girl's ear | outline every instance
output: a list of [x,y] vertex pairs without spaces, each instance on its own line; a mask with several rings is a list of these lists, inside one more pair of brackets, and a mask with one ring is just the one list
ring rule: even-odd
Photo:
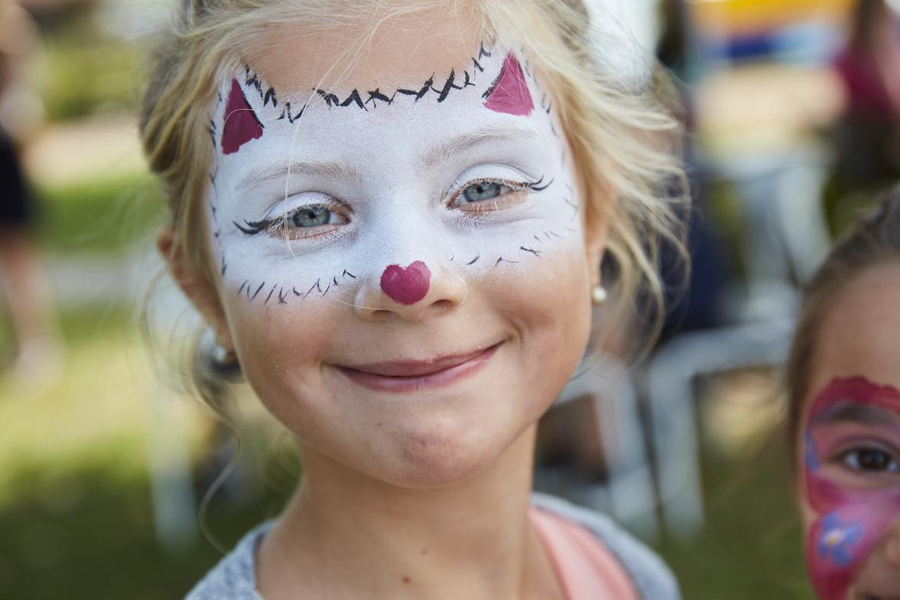
[[186,256],[183,245],[177,243],[174,228],[168,224],[157,237],[157,247],[166,262],[169,272],[180,288],[200,313],[207,325],[212,328],[217,344],[227,351],[234,351],[231,335],[217,289],[204,275],[199,265]]
[[592,275],[592,285],[596,285],[600,283],[600,266],[608,241],[608,219],[600,217],[599,215],[588,216],[586,225],[585,236],[585,240],[586,254],[590,271]]

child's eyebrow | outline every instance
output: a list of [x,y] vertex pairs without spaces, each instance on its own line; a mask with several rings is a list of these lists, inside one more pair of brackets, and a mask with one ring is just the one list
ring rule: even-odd
[[900,424],[900,416],[894,412],[878,406],[853,402],[841,402],[820,412],[813,417],[812,423],[818,425],[835,424],[841,422],[848,422],[871,426],[875,425],[888,426]]
[[[249,191],[273,181],[282,181],[289,175],[323,176],[328,178],[361,181],[362,177],[356,169],[338,162],[315,162],[297,161],[289,164],[271,165],[254,168],[238,182],[237,187],[242,190]],[[466,134],[441,143],[431,148],[422,159],[422,164],[427,167],[434,167],[442,163],[450,156],[467,152],[480,145],[492,142],[510,142],[525,143],[538,141],[540,137],[536,132],[528,128],[506,126],[486,129]]]
[[441,143],[431,148],[422,159],[422,164],[427,167],[433,167],[439,165],[449,156],[464,153],[480,145],[491,142],[533,142],[540,139],[537,133],[531,129],[516,127],[498,127],[500,128],[487,129],[463,135]]
[[337,179],[362,180],[361,175],[353,168],[338,162],[309,162],[299,161],[275,166],[258,167],[253,169],[244,177],[240,180],[237,187],[244,190],[251,190],[261,185],[274,181],[283,181],[289,175],[317,175]]

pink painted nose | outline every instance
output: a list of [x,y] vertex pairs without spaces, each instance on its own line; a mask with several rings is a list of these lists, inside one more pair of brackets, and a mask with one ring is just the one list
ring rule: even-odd
[[396,265],[390,265],[384,271],[381,277],[381,289],[393,300],[404,305],[412,305],[424,299],[430,289],[431,273],[426,264],[421,261],[415,261],[406,268]]

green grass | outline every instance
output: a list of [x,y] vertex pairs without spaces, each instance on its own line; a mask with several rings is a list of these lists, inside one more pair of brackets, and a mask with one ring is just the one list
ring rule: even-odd
[[706,457],[703,466],[706,501],[706,530],[692,543],[666,542],[659,548],[663,556],[678,576],[684,597],[691,600],[811,600],[815,598],[807,582],[802,553],[802,530],[794,503],[788,471],[787,450],[781,440],[773,440],[755,454],[736,460],[717,460]]
[[146,241],[163,221],[166,210],[164,202],[155,179],[146,174],[123,174],[57,187],[38,187],[37,192],[40,201],[41,211],[37,229],[38,243],[46,251],[63,255],[73,253],[111,253]]
[[123,39],[116,39],[98,30],[94,20],[88,14],[76,17],[64,26],[46,31],[42,41],[42,52],[37,85],[50,121],[72,120],[98,113],[132,113],[138,105],[142,86],[140,74],[147,50]]
[[[222,556],[200,535],[179,551],[166,551],[155,537],[149,478],[147,422],[155,394],[166,394],[147,367],[146,347],[136,333],[129,309],[111,307],[100,310],[65,311],[61,318],[67,346],[65,368],[58,383],[38,394],[0,373],[0,421],[3,425],[0,451],[0,600],[42,600],[60,598],[103,600],[180,598]],[[211,534],[229,548],[253,525],[276,514],[291,487],[286,484],[267,488],[252,477],[246,484],[260,491],[249,504],[234,504],[221,494],[213,499],[206,521]],[[211,423],[186,400],[171,395],[154,401],[185,403],[186,416],[182,432],[203,488],[220,467],[205,463]],[[262,470],[264,475],[274,467],[268,463]]]
[[[92,600],[181,598],[222,556],[201,534],[177,550],[165,550],[155,537],[150,487],[145,470],[140,463],[133,464],[131,473],[112,476],[108,465],[99,462],[52,473],[36,469],[20,476],[12,483],[16,488],[16,502],[6,502],[0,510],[3,534],[0,538],[0,600],[42,600],[51,598],[88,599]],[[275,515],[284,498],[270,491],[250,505],[234,506],[220,499],[212,504],[206,520],[209,530],[224,546],[231,547],[252,526]]]
[[[163,551],[154,537],[150,493],[146,481],[116,482],[101,468],[72,471],[66,479],[31,482],[21,494],[19,502],[4,509],[2,517],[5,523],[0,548],[0,598],[7,600],[42,600],[58,598],[102,600],[182,598],[203,573],[222,558],[202,537],[176,554]],[[211,528],[230,545],[262,517],[256,510],[219,509],[210,519]],[[60,504],[51,496],[74,494],[78,497]]]
[[[17,480],[17,502],[3,506],[0,519],[4,524],[0,544],[0,600],[42,600],[57,598],[102,600],[182,598],[198,579],[222,557],[201,535],[177,551],[164,551],[155,537],[149,484],[139,466],[134,476],[114,478],[103,464],[69,470],[65,474],[47,475],[36,471]],[[275,514],[283,499],[271,493],[250,506],[236,507],[223,502],[213,503],[207,520],[210,530],[227,546],[232,546],[244,532],[260,521]]]

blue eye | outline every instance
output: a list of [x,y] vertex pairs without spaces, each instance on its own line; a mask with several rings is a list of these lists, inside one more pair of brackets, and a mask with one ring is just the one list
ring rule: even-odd
[[282,215],[257,221],[233,222],[240,231],[249,236],[254,236],[266,233],[274,237],[299,239],[316,237],[332,231],[335,227],[349,223],[349,216],[338,202],[331,204],[314,204],[298,207]]
[[487,201],[498,197],[503,193],[504,185],[496,182],[479,182],[471,185],[465,188],[462,195],[466,202],[473,203]]
[[299,209],[291,215],[288,220],[291,225],[300,228],[308,228],[326,225],[330,223],[333,213],[326,205],[314,205]]

